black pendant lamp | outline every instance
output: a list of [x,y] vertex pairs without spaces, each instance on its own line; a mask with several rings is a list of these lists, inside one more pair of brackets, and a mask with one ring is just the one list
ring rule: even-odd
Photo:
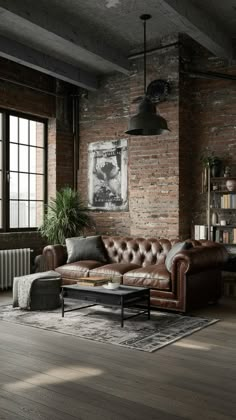
[[146,21],[150,19],[152,15],[146,14],[140,16],[140,18],[143,22],[144,30],[144,96],[139,106],[138,110],[138,114],[134,115],[130,120],[128,126],[127,134],[139,136],[145,136],[158,135],[162,134],[166,131],[170,131],[168,127],[165,119],[156,113],[156,106],[152,102],[146,95]]

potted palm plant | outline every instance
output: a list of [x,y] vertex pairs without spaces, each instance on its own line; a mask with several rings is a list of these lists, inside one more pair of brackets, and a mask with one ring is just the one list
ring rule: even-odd
[[51,199],[48,205],[46,205],[43,224],[39,228],[41,235],[46,238],[50,244],[65,244],[65,239],[71,237],[78,236],[84,233],[85,229],[94,227],[94,222],[91,216],[88,214],[89,210],[85,205],[81,198],[80,193],[69,187],[66,187],[56,192],[56,197]]

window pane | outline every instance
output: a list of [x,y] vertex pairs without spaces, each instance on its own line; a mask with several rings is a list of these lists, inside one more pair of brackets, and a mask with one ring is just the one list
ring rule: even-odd
[[32,202],[31,200],[30,205],[30,227],[36,227],[36,202],[34,201]]
[[19,227],[23,227],[21,228],[27,227],[29,226],[28,217],[29,203],[26,201],[20,201],[19,204]]
[[21,118],[19,120],[19,142],[21,143],[28,144],[28,139],[29,131],[28,133],[29,124],[29,120]]
[[20,151],[19,155],[20,161],[19,159],[20,166],[19,170],[22,172],[28,172],[28,146],[19,146]]
[[37,175],[36,178],[36,200],[43,200],[44,198],[44,177],[41,175]]
[[30,199],[33,200],[44,200],[44,177],[41,175],[30,175]]
[[[44,208],[45,162],[45,124],[17,116],[9,115],[9,122],[10,139],[9,148],[9,168],[10,172],[9,189],[9,224],[8,228],[16,229],[27,228],[31,227],[36,228],[42,224]],[[3,149],[3,140],[1,140],[3,119],[4,113],[0,113],[0,206],[3,199],[1,188],[4,161],[5,157],[2,157]],[[1,226],[1,207],[0,209],[0,228]]]
[[39,227],[42,223],[43,219],[43,215],[44,203],[42,202],[38,202],[32,201],[34,202],[30,202],[30,227]]
[[18,171],[18,145],[16,144],[10,144],[10,170],[14,171]]
[[44,133],[45,127],[44,123],[41,123],[37,122],[36,125],[36,143],[38,147],[44,147]]
[[36,171],[36,149],[37,151],[36,147],[30,147],[30,171],[31,173],[35,173]]
[[12,116],[10,116],[10,141],[13,142],[18,142],[18,117]]
[[36,122],[34,121],[30,121],[30,145],[35,145],[36,147]]
[[0,140],[4,139],[3,138],[3,117],[1,113],[0,114]]
[[21,174],[20,172],[19,177],[19,198],[22,199],[28,199],[28,175],[26,174]]
[[18,201],[10,201],[10,228],[18,228]]
[[36,173],[38,173],[43,174],[44,172],[44,149],[37,148],[36,151]]
[[0,169],[2,169],[2,141],[0,141]]
[[10,172],[10,199],[18,199],[18,173]]
[[35,200],[36,198],[36,176],[34,175],[30,175],[30,200]]

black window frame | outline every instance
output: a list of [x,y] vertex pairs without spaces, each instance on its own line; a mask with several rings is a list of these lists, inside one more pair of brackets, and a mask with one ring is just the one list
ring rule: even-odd
[[[0,112],[2,115],[3,137],[2,143],[3,147],[2,148],[2,227],[0,227],[0,233],[9,232],[18,232],[37,231],[39,227],[28,227],[10,228],[10,185],[9,181],[10,171],[10,141],[9,134],[10,116],[14,116],[18,118],[23,118],[32,121],[38,122],[44,124],[44,158],[43,162],[44,168],[44,184],[43,182],[44,190],[43,205],[45,206],[47,203],[47,183],[48,175],[47,156],[48,134],[48,121],[47,119],[30,114],[28,114],[21,112],[0,108]],[[18,166],[18,173],[20,172]],[[25,201],[30,201],[29,199]]]

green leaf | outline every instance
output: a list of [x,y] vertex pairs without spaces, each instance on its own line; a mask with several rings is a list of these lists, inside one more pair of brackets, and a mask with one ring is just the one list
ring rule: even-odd
[[47,238],[48,242],[52,244],[65,244],[65,239],[69,237],[78,236],[84,233],[85,228],[90,228],[96,226],[91,216],[88,214],[90,210],[86,206],[81,198],[80,193],[68,187],[66,187],[56,192],[56,197],[51,199],[49,203],[45,208],[44,220],[43,224],[38,228],[42,236]]

